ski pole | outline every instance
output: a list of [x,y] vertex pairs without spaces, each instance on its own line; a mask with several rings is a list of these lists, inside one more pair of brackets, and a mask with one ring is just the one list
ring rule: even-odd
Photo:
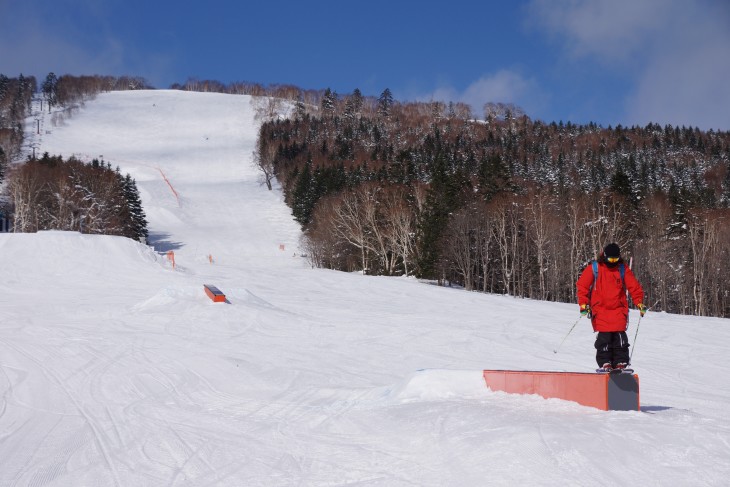
[[[631,350],[629,362],[630,363],[632,358],[639,329],[639,325],[643,317],[641,315],[637,323],[634,341],[632,345]],[[654,305],[649,308],[647,308],[647,312],[648,311],[653,308],[657,305],[659,301],[657,301]]]
[[558,347],[553,351],[556,355],[559,349],[560,349],[567,338],[573,330],[583,316],[584,315],[581,315],[572,326],[569,331],[565,336]]
[[638,336],[639,326],[643,316],[640,316],[639,320],[638,320],[636,328],[635,337],[632,345],[631,350],[629,361],[630,364],[632,362],[631,361],[635,347],[637,336]]

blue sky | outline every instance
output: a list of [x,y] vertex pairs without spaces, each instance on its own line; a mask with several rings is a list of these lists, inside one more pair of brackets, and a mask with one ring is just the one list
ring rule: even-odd
[[409,1],[266,1],[68,0],[0,0],[0,73],[8,75],[31,74],[42,80],[50,70],[58,74],[101,74],[142,76],[159,89],[192,77],[224,82],[245,81],[292,84],[308,89],[330,88],[344,95],[358,87],[364,94],[378,96],[387,86],[399,100],[424,100],[465,101],[480,115],[485,102],[515,103],[531,117],[548,121],[596,122],[602,125],[658,123],[730,130],[730,3],[726,0],[639,0]]

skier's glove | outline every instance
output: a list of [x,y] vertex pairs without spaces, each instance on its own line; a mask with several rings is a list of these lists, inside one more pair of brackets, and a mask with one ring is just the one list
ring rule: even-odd
[[590,305],[586,304],[584,304],[580,306],[580,312],[581,316],[585,316],[589,318],[591,318],[591,310]]
[[643,317],[647,311],[647,307],[642,303],[641,303],[637,305],[637,307],[640,313],[640,316]]

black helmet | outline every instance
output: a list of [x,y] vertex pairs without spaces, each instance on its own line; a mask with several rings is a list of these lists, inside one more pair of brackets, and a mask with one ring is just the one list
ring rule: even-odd
[[617,264],[621,256],[620,253],[620,247],[615,243],[611,243],[604,248],[603,254],[606,264],[610,266],[613,266]]

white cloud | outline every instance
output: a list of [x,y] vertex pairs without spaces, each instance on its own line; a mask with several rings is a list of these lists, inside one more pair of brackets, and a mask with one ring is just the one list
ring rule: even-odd
[[[4,69],[12,76],[22,73],[43,77],[50,71],[54,71],[57,75],[66,74],[108,74],[117,70],[119,66],[120,54],[113,44],[108,46],[101,52],[92,52],[78,45],[61,38],[42,32],[34,32],[26,31],[25,35],[11,44],[12,48],[0,49],[0,54],[3,58]],[[0,43],[6,43],[5,39],[0,38]]]
[[591,64],[617,72],[630,81],[632,88],[623,101],[625,124],[656,122],[730,130],[730,6],[722,1],[646,0],[617,0],[601,2],[588,0],[533,0],[527,7],[529,23],[543,30],[560,42],[562,54],[575,61]]
[[12,77],[21,73],[44,77],[50,70],[59,75],[67,73],[76,74],[93,74],[97,72],[109,73],[119,66],[122,53],[119,45],[111,38],[100,38],[93,46],[84,46],[78,37],[79,28],[44,11],[36,2],[31,2],[32,5],[9,4],[5,12],[12,20],[6,18],[0,22],[0,57],[3,61],[2,69]]
[[500,102],[511,102],[517,104],[517,101],[522,99],[527,94],[532,83],[517,73],[505,70],[501,70],[489,77],[483,77],[469,85],[462,95],[464,100],[479,105],[489,101]]
[[533,116],[542,108],[544,97],[538,85],[534,80],[526,78],[519,73],[509,70],[501,70],[491,75],[484,76],[473,82],[462,91],[456,89],[450,86],[441,87],[428,94],[415,97],[421,100],[433,100],[463,102],[471,105],[475,116],[481,116],[484,104],[488,102],[495,102],[510,103],[521,107],[529,116]]
[[553,37],[562,41],[564,50],[573,57],[597,56],[596,60],[608,62],[626,60],[639,53],[646,42],[662,29],[671,13],[666,7],[671,7],[671,3],[664,0],[621,0],[603,1],[581,0],[534,0],[527,6],[528,22],[544,30]]
[[626,100],[625,106],[627,118],[633,122],[644,123],[651,121],[676,125],[689,125],[707,129],[730,130],[730,18],[720,19],[711,18],[707,17],[694,24],[690,18],[666,49],[656,49],[653,57],[647,60],[646,67],[638,77],[635,89]]
[[58,16],[40,0],[26,0],[22,2],[5,2],[0,0],[0,31],[0,69],[5,74],[12,77],[22,73],[26,75],[35,75],[40,83],[50,71],[58,75],[68,74],[77,75],[143,75],[161,78],[160,74],[169,69],[170,58],[152,51],[140,52],[133,46],[123,42],[121,37],[110,27],[108,5],[90,0],[79,1],[78,7],[84,9],[83,14],[71,16]]

